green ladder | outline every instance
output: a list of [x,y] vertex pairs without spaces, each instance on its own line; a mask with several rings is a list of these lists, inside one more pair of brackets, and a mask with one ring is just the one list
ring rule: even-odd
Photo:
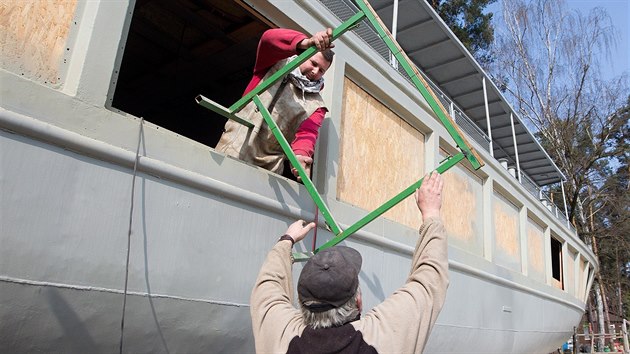
[[[292,165],[296,170],[308,192],[321,212],[330,230],[336,236],[311,252],[297,252],[293,254],[295,261],[305,261],[316,253],[327,248],[334,246],[359,230],[415,192],[422,185],[423,177],[346,229],[342,231],[308,175],[298,161],[288,142],[276,124],[268,110],[260,100],[258,95],[266,90],[312,56],[318,52],[315,46],[307,49],[296,58],[257,86],[251,91],[228,108],[218,104],[201,95],[196,97],[197,103],[227,118],[238,122],[250,128],[254,126],[250,121],[237,115],[240,110],[253,101],[262,115],[265,122],[269,127]],[[374,27],[380,38],[384,41],[399,63],[410,77],[412,82],[454,140],[460,152],[445,159],[436,169],[439,174],[443,173],[464,159],[468,160],[474,169],[480,169],[483,165],[482,160],[472,148],[422,76],[402,49],[397,43],[375,12],[366,0],[354,0],[359,9],[357,13],[333,30],[332,39],[334,41],[347,31],[357,26],[361,21],[366,20]]]

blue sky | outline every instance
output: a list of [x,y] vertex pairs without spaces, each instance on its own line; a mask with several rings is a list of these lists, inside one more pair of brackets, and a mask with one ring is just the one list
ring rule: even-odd
[[[566,0],[567,9],[576,10],[586,14],[596,7],[600,7],[607,11],[618,35],[617,39],[616,48],[611,49],[612,58],[608,61],[602,58],[601,62],[602,66],[602,73],[605,79],[610,79],[618,76],[625,72],[630,75],[630,0]],[[502,0],[496,0],[498,1],[487,8],[489,12],[495,12],[495,18],[500,17]]]

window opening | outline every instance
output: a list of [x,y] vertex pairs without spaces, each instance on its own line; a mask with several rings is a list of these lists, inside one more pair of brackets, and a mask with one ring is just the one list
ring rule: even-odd
[[561,242],[552,237],[551,240],[551,253],[552,277],[560,283],[562,289],[564,289],[562,275],[563,271],[562,262],[562,246]]
[[136,116],[213,148],[220,138],[227,119],[196,104],[195,98],[200,92],[223,104],[233,102],[240,98],[252,75],[258,41],[263,32],[272,27],[236,1],[156,0],[137,0],[135,6],[113,97],[112,107]]

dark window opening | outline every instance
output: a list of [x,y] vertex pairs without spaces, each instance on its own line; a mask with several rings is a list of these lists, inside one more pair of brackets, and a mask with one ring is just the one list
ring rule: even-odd
[[561,242],[551,237],[551,253],[552,277],[561,283],[563,289],[562,270],[562,246]]
[[263,32],[271,27],[236,1],[214,0],[137,0],[134,11],[113,97],[112,106],[211,147],[215,147],[222,133],[226,119],[198,105],[195,101],[196,95],[201,94],[222,105],[229,106],[239,99],[251,78],[258,41]]

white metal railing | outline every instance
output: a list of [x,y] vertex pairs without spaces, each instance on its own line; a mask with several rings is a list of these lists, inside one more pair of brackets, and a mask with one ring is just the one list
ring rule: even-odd
[[528,192],[538,199],[551,213],[553,215],[560,220],[574,233],[577,234],[577,231],[569,221],[567,217],[561,209],[553,202],[552,202],[547,193],[540,188],[527,174],[521,172],[522,184]]

